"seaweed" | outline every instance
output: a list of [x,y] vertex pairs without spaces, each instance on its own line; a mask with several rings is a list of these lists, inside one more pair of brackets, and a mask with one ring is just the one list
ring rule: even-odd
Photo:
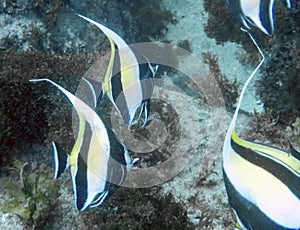
[[299,43],[300,35],[298,34],[293,36],[289,36],[289,39],[283,40],[275,46],[262,71],[263,75],[261,79],[257,81],[257,92],[264,105],[265,108],[269,108],[272,110],[272,114],[276,117],[278,116],[280,121],[287,125],[298,116],[300,116],[300,106],[299,102],[300,94],[300,77],[299,73],[300,69],[300,41]]
[[186,207],[181,203],[176,202],[174,197],[170,194],[165,195],[161,195],[159,188],[154,187],[150,189],[149,188],[139,189],[121,188],[119,191],[117,196],[113,196],[104,206],[97,209],[90,210],[82,214],[81,217],[88,229],[187,229],[192,227],[192,225],[189,221],[187,216]]
[[236,102],[239,95],[238,90],[238,85],[236,79],[233,83],[229,82],[229,81],[223,73],[222,75],[220,68],[218,64],[218,58],[214,55],[208,52],[202,54],[204,61],[205,64],[208,64],[210,71],[210,72],[216,80],[220,88],[223,95],[223,97],[225,101],[225,105],[227,110],[233,110],[233,107]]
[[10,169],[17,173],[19,177],[18,183],[8,182],[5,185],[5,190],[11,199],[10,201],[5,201],[0,209],[4,213],[11,213],[15,214],[21,218],[25,226],[33,226],[33,230],[34,229],[46,222],[48,218],[52,215],[55,208],[57,204],[57,198],[60,196],[59,191],[59,184],[53,181],[52,177],[49,176],[50,174],[45,165],[41,164],[36,172],[25,173],[25,168],[28,164],[27,162],[23,164],[20,161],[16,160],[13,167]]
[[263,144],[269,144],[271,143],[275,145],[277,144],[278,149],[279,148],[286,149],[286,139],[283,130],[284,130],[284,126],[279,122],[279,117],[274,117],[273,113],[272,115],[272,110],[268,109],[267,109],[265,113],[261,114],[257,112],[254,109],[254,117],[249,126],[251,129],[247,131],[244,135],[247,140],[261,143],[266,142]]
[[[128,43],[145,42],[155,40],[163,38],[167,31],[167,27],[169,23],[176,24],[177,20],[173,13],[169,10],[163,8],[160,0],[156,0],[150,1],[139,0],[132,4],[128,4],[128,2],[121,1],[117,1],[120,8],[120,12],[122,19],[122,24],[124,29],[126,40],[130,42]],[[124,10],[126,7],[126,11]]]
[[208,16],[209,16],[207,23],[205,27],[205,31],[208,37],[211,38],[215,38],[218,45],[228,41],[233,41],[236,39],[236,35],[240,34],[239,27],[240,29],[240,25],[236,23],[236,21],[234,17],[231,13],[223,0],[218,0],[214,1],[204,0],[203,5],[206,12],[208,12]]
[[29,53],[17,54],[13,51],[4,53],[0,56],[0,88],[3,96],[0,101],[1,133],[1,138],[0,165],[8,160],[12,154],[7,154],[8,152],[21,153],[24,148],[33,144],[45,141],[49,144],[49,139],[58,138],[63,139],[65,145],[70,146],[73,141],[70,118],[72,110],[63,96],[56,94],[58,92],[44,84],[38,86],[27,81],[32,78],[49,78],[63,85],[68,84],[71,91],[75,92],[79,82],[84,73],[89,67],[89,62],[94,58],[90,55],[56,56],[52,57],[41,53]]
[[[220,223],[222,223],[222,227],[228,229],[233,229],[234,224],[233,220],[235,219],[231,216],[228,205],[224,206],[223,205],[220,196],[216,195],[213,196],[213,200],[206,200],[206,198],[200,198],[199,200],[199,194],[191,196],[188,200],[189,204],[193,206],[195,210],[199,210],[201,212],[194,218],[199,220],[199,222],[193,226],[195,230],[196,229],[217,229],[220,225]],[[211,202],[216,202],[221,205],[222,209],[216,208],[212,208]],[[225,209],[228,214],[229,215],[225,216],[224,215],[224,211]]]
[[[101,40],[99,42],[99,29],[94,27],[90,27],[89,33],[85,33],[86,24],[80,18],[76,16],[76,13],[80,13],[104,24],[118,33],[129,43],[144,42],[163,38],[168,29],[168,24],[178,22],[172,11],[163,8],[161,1],[155,0],[150,2],[143,0],[132,2],[116,0],[110,1],[82,1],[52,0],[48,1],[42,0],[35,1],[31,0],[21,4],[21,3],[13,1],[6,1],[3,7],[0,3],[0,10],[5,12],[14,28],[6,38],[0,36],[0,49],[7,49],[15,45],[20,52],[27,51],[42,51],[51,54],[60,54],[84,52],[91,52],[102,49]],[[9,16],[10,12],[20,17],[13,18]],[[102,39],[106,38],[103,34]]]
[[210,209],[208,205],[203,205],[201,208],[201,213],[199,217],[199,222],[196,226],[200,229],[214,229],[213,220],[216,219],[220,218],[216,210],[214,210]]
[[163,37],[166,33],[167,31],[167,27],[168,23],[176,23],[177,21],[171,11],[167,10],[162,10],[156,7],[147,5],[143,7],[138,10],[132,15],[133,19],[133,26],[134,26],[133,30],[135,31],[136,37],[136,41],[150,41],[153,39],[159,39]]
[[287,131],[290,143],[291,143],[296,150],[300,151],[300,119],[298,116],[295,121],[291,126],[287,127]]

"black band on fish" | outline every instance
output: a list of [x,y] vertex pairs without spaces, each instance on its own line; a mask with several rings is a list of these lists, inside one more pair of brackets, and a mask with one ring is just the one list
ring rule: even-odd
[[231,143],[232,147],[235,152],[246,160],[268,171],[269,172],[283,183],[300,199],[300,175],[296,175],[292,172],[290,167],[279,161],[275,159],[271,156],[257,150],[253,150],[240,145],[235,142],[231,139]]
[[130,118],[129,109],[128,109],[126,100],[125,95],[123,91],[123,88],[120,75],[116,76],[113,76],[111,80],[111,91],[113,98],[114,101],[117,107],[121,114],[123,119],[126,124],[129,124]]
[[[87,200],[89,195],[88,192],[88,186],[87,173],[88,169],[86,161],[85,162],[80,154],[78,155],[77,164],[77,170],[75,176],[74,174],[75,184],[73,184],[73,190],[74,190],[76,206],[79,211],[82,211],[88,207]],[[73,175],[70,176],[73,177]]]
[[274,10],[274,4],[272,4],[272,1],[268,0],[263,0],[259,1],[261,2],[259,6],[259,16],[261,23],[261,24],[263,27],[267,32],[269,34],[273,33],[274,29],[274,18],[273,14]]
[[287,229],[280,226],[273,221],[264,214],[259,208],[242,196],[241,195],[234,187],[231,183],[226,174],[224,170],[223,171],[224,180],[226,187],[226,189],[228,196],[230,206],[232,207],[238,216],[239,220],[250,229],[265,229],[280,230]]
[[68,160],[69,162],[69,157],[66,151],[63,150],[58,144],[53,141],[52,142],[52,147],[54,159],[54,179],[55,179],[59,178],[62,173],[69,167]]

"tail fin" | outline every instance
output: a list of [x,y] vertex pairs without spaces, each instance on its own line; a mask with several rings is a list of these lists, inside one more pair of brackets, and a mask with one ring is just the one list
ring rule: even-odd
[[53,141],[52,142],[52,146],[54,158],[54,179],[57,179],[69,166],[69,156],[66,151],[65,151],[57,144]]

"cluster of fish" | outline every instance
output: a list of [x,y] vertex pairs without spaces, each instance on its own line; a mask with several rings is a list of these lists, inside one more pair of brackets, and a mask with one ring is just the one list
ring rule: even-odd
[[[226,0],[227,4],[232,11],[240,17],[244,25],[248,29],[250,29],[251,25],[255,25],[262,31],[266,34],[272,34],[274,31],[274,0]],[[281,0],[289,10],[295,11],[298,9],[299,0]]]
[[[102,204],[122,184],[126,177],[127,170],[136,163],[138,159],[131,160],[126,147],[104,123],[95,110],[103,96],[106,95],[121,115],[125,123],[130,126],[136,116],[137,110],[141,109],[138,118],[144,117],[144,127],[148,118],[150,106],[150,98],[153,88],[153,80],[159,66],[153,66],[146,60],[144,65],[140,65],[134,53],[120,36],[105,26],[86,17],[78,15],[102,30],[109,40],[111,48],[110,58],[103,83],[90,79],[82,78],[88,87],[93,98],[93,103],[87,103],[49,79],[32,79],[31,82],[45,81],[52,84],[64,94],[76,110],[79,120],[78,134],[71,153],[66,153],[57,143],[52,142],[54,157],[54,175],[55,179],[68,169],[70,170],[76,206],[80,212],[90,207],[96,207]],[[243,88],[223,145],[223,174],[230,205],[234,209],[238,222],[238,228],[247,229],[300,229],[300,153],[291,146],[291,153],[287,153],[281,150],[272,147],[243,140],[238,137],[234,130],[242,99],[248,85],[264,61],[264,56],[254,40],[251,36],[263,58],[246,82]],[[255,25],[266,34],[271,34],[274,30],[273,12],[274,8],[274,0],[269,1],[245,0],[227,0],[227,5],[240,16],[246,28],[250,29],[250,24]],[[292,10],[295,6],[295,1],[283,1]],[[117,68],[121,70],[119,75],[115,76],[112,71]]]
[[[140,109],[140,113],[137,119],[144,117],[144,126],[147,122],[150,106],[150,96],[153,90],[153,79],[157,72],[159,66],[154,66],[145,60],[139,64],[135,54],[120,36],[105,26],[79,14],[79,16],[95,25],[103,31],[110,43],[111,49],[110,59],[106,71],[103,83],[91,79],[83,78],[84,83],[90,91],[92,102],[84,101],[67,90],[49,79],[31,79],[30,82],[37,82],[44,81],[50,83],[63,93],[72,104],[76,111],[79,119],[78,126],[78,133],[72,150],[70,154],[65,151],[56,143],[52,142],[54,158],[54,179],[57,179],[64,172],[69,169],[71,177],[76,206],[79,212],[91,207],[96,207],[100,205],[110,196],[116,191],[126,178],[127,170],[140,160],[138,158],[131,160],[126,147],[114,133],[111,129],[106,126],[95,110],[103,96],[106,95],[118,111],[126,124],[130,126],[136,116],[138,109]],[[114,75],[119,69],[120,73]]]
[[[249,32],[248,33],[252,40],[257,47],[262,56],[262,60],[247,80],[243,88],[232,120],[226,135],[223,147],[223,174],[229,202],[234,211],[237,218],[237,229],[300,229],[300,152],[290,145],[291,152],[288,153],[270,146],[255,143],[240,139],[236,134],[234,129],[242,100],[246,89],[249,83],[264,62],[264,57],[262,52]],[[265,33],[271,33],[273,30],[273,19],[269,24],[262,20],[267,19],[267,14],[273,18],[273,1],[228,1],[229,6],[239,6],[243,11],[242,19],[244,23],[250,19]],[[292,1],[286,1],[287,7],[292,7]]]

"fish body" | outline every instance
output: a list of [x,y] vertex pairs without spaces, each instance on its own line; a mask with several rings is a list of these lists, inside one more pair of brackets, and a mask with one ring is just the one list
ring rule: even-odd
[[54,158],[54,179],[57,179],[68,168],[70,171],[76,206],[79,211],[83,211],[89,207],[96,207],[102,204],[106,198],[113,194],[118,187],[122,184],[126,177],[127,170],[138,160],[131,161],[126,148],[115,136],[111,130],[106,128],[100,117],[96,114],[94,110],[80,99],[56,83],[48,79],[32,79],[31,82],[45,81],[50,83],[60,90],[68,99],[74,107],[77,113],[79,120],[78,134],[75,141],[72,151],[68,155],[57,143],[52,142]]
[[[95,25],[104,33],[110,42],[111,50],[111,54],[110,59],[105,76],[102,88],[104,92],[120,113],[125,123],[131,125],[136,113],[137,109],[140,108],[145,117],[145,122],[147,121],[150,103],[149,91],[151,90],[153,84],[152,80],[157,72],[158,66],[152,66],[149,62],[144,64],[138,64],[142,61],[137,59],[135,53],[119,35],[107,27],[84,16],[77,14],[82,18]],[[140,67],[146,64],[147,69],[141,68]],[[118,69],[121,73],[116,73]],[[118,47],[117,51],[115,47]]]
[[239,138],[234,132],[231,137],[231,149],[230,158],[224,165],[224,177],[230,205],[234,210],[243,229],[300,229],[300,163],[299,159],[280,150],[274,148],[245,141]]
[[229,202],[235,213],[240,227],[243,229],[300,229],[300,158],[295,154],[291,154],[272,147],[243,140],[238,137],[234,130],[238,113],[240,108],[241,102],[247,86],[264,61],[264,57],[263,59],[250,76],[243,87],[234,115],[226,135],[223,147],[223,172],[226,189],[228,196]]
[[[228,6],[235,14],[239,15],[244,25],[248,29],[250,29],[251,25],[255,25],[262,31],[266,34],[272,34],[274,30],[274,0],[225,0]],[[284,2],[287,8],[292,9],[295,7],[295,3],[291,0],[285,0]]]

